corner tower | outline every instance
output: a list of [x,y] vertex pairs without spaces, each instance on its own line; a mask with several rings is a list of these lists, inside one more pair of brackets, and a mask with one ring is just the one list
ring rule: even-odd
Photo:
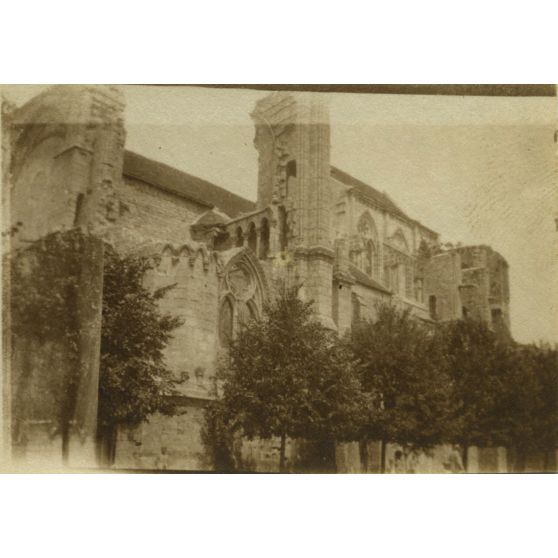
[[259,154],[258,209],[272,206],[277,223],[278,252],[291,261],[294,268],[294,279],[302,284],[301,295],[306,298],[314,300],[318,316],[329,326],[334,327],[332,317],[332,278],[334,257],[330,227],[331,198],[330,189],[330,130],[328,109],[321,95],[313,93],[274,92],[259,101],[251,115],[256,126],[255,146]]

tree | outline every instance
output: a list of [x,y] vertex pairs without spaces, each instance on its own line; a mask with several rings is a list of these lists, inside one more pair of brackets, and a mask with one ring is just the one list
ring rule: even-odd
[[353,361],[347,349],[339,340],[335,332],[330,331],[317,321],[313,315],[312,302],[302,302],[298,296],[298,287],[281,289],[280,294],[265,307],[262,317],[247,324],[230,344],[228,364],[222,372],[223,383],[220,407],[225,421],[233,432],[240,432],[248,438],[280,439],[280,471],[286,471],[286,438],[302,438],[320,443],[331,443],[357,437],[363,405],[362,396]]
[[504,445],[509,441],[510,423],[510,409],[506,403],[505,395],[512,385],[513,371],[520,369],[520,365],[509,341],[502,339],[483,322],[471,319],[466,319],[447,323],[442,326],[441,334],[448,361],[448,370],[452,383],[451,412],[450,421],[453,426],[453,441],[463,446],[465,453],[469,445],[488,446]]
[[446,370],[447,366],[437,331],[424,325],[410,314],[410,310],[400,310],[392,305],[383,304],[378,306],[378,315],[375,321],[362,321],[354,327],[351,336],[352,349],[361,366],[362,384],[372,403],[368,413],[365,432],[370,439],[382,440],[382,472],[385,468],[385,443],[396,443],[416,449],[424,449],[447,440],[451,436],[447,419],[449,414],[450,384]]
[[182,323],[180,319],[161,312],[158,303],[174,285],[153,290],[146,287],[144,281],[146,274],[156,266],[154,258],[131,256],[120,257],[113,249],[106,247],[105,254],[102,318],[101,357],[99,391],[98,424],[99,434],[109,461],[113,457],[116,427],[123,424],[134,426],[148,419],[150,415],[157,412],[168,415],[176,414],[176,387],[181,381],[175,378],[165,363],[164,350],[172,336],[172,332]]
[[495,446],[505,446],[515,452],[517,468],[522,469],[527,455],[534,452],[544,452],[545,456],[556,449],[558,434],[558,356],[556,350],[540,348],[533,345],[522,345],[501,337],[482,322],[474,320],[460,320],[443,325],[443,335],[452,383],[452,407],[451,422],[454,426],[454,441],[466,448],[472,444],[480,447]]
[[[503,429],[504,437],[503,442],[513,451],[515,468],[520,471],[524,469],[527,455],[542,452],[546,460],[550,454],[556,450],[558,438],[558,355],[556,350],[530,345],[518,345],[510,348],[513,355],[513,365],[509,370],[498,409],[504,421]],[[545,470],[549,468],[545,462]]]

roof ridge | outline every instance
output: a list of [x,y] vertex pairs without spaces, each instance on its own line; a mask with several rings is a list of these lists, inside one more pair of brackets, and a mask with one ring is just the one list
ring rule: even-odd
[[249,211],[255,207],[255,203],[207,180],[196,176],[167,164],[145,156],[130,150],[125,150],[123,174],[147,183],[153,186],[191,200],[208,208],[217,208],[232,217],[244,212]]
[[397,205],[387,193],[379,190],[359,179],[333,165],[330,165],[330,175],[335,179],[337,174],[340,180],[340,181],[349,186],[357,188],[360,193],[365,196],[368,195],[374,198],[374,194],[382,199],[376,201],[381,204],[382,201],[385,206],[383,208],[410,221],[414,221]]

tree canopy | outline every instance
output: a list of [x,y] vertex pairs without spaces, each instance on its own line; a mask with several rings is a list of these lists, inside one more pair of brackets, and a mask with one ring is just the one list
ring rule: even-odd
[[421,448],[429,447],[448,439],[451,434],[448,420],[450,383],[446,368],[446,362],[438,334],[433,328],[426,327],[410,314],[410,310],[401,310],[393,305],[379,305],[376,321],[364,320],[355,325],[351,333],[351,344],[354,355],[359,360],[363,388],[370,396],[373,403],[367,414],[366,433],[371,438]]
[[101,426],[113,426],[119,424],[137,425],[154,413],[172,414],[176,412],[174,396],[178,394],[176,387],[179,383],[165,363],[164,350],[172,336],[172,332],[182,323],[180,319],[161,312],[158,302],[173,286],[152,290],[145,285],[145,276],[156,264],[155,259],[130,255],[121,257],[112,248],[106,247],[105,256],[103,295],[98,421]]
[[311,302],[303,302],[298,295],[298,288],[282,288],[279,295],[267,304],[261,317],[247,324],[229,346],[228,364],[223,371],[221,408],[232,430],[239,431],[246,437],[268,439],[277,437],[281,439],[280,468],[285,468],[285,441],[287,437],[318,441],[354,439],[358,437],[364,404],[354,362],[350,353],[334,332],[327,329],[314,316]]

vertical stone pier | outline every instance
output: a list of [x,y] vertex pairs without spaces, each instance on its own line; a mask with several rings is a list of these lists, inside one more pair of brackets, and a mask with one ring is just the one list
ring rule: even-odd
[[3,140],[3,153],[7,158],[3,165],[3,200],[9,208],[9,223],[17,226],[4,249],[3,274],[11,280],[11,288],[3,293],[9,312],[4,324],[3,340],[12,347],[5,363],[9,381],[3,393],[3,409],[11,424],[8,443],[14,460],[35,469],[55,468],[64,464],[74,467],[94,467],[100,351],[104,243],[118,216],[118,203],[114,185],[121,180],[124,148],[123,97],[119,90],[110,86],[56,86],[48,89],[20,108],[11,110],[3,125],[8,140]]

